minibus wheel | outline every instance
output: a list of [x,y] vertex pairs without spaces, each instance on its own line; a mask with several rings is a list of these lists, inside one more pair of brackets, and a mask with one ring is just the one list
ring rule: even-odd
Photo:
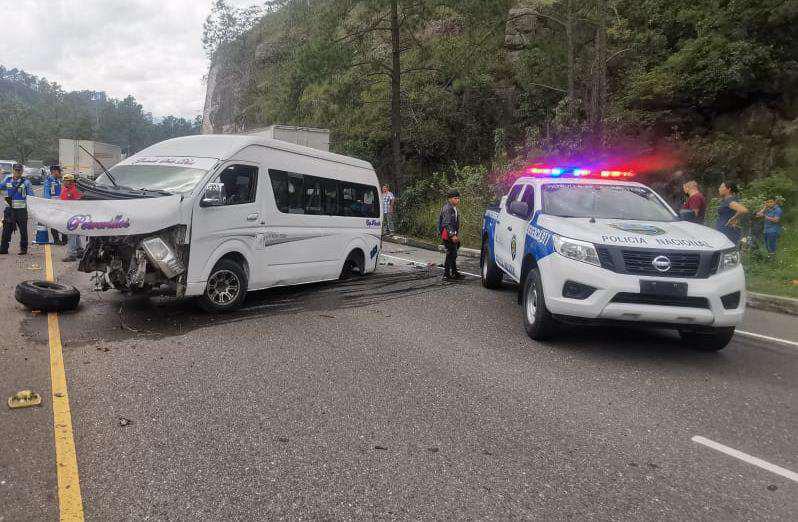
[[205,290],[199,301],[199,306],[208,312],[219,313],[235,310],[242,305],[246,296],[248,282],[246,273],[240,264],[230,259],[223,259],[218,262],[209,275]]
[[342,268],[340,279],[343,280],[349,279],[353,273],[355,273],[360,276],[365,275],[365,258],[361,251],[357,250],[353,250],[348,256]]

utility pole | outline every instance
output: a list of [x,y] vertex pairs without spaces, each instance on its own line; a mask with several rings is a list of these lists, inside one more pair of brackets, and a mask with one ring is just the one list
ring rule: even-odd
[[395,190],[400,189],[403,181],[402,166],[401,135],[401,58],[402,51],[398,8],[398,0],[391,0],[391,45],[392,49],[391,82],[391,102],[390,117],[392,152],[392,166]]

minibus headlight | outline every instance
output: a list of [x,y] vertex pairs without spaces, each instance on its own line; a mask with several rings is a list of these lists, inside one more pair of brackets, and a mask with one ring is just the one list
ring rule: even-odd
[[740,251],[736,249],[721,252],[721,253],[717,270],[718,273],[733,269],[739,265],[741,261]]
[[172,249],[159,237],[154,237],[142,241],[141,245],[150,261],[158,267],[164,274],[169,279],[176,277],[186,270]]
[[554,235],[553,237],[555,249],[559,254],[567,258],[601,267],[600,261],[595,246],[591,243]]

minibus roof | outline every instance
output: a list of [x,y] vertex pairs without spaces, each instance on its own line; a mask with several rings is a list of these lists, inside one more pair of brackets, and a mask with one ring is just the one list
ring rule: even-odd
[[248,146],[254,145],[298,154],[366,169],[373,170],[372,165],[365,161],[287,142],[254,135],[197,135],[170,139],[151,146],[137,153],[137,155],[148,156],[194,157],[214,158],[220,160],[226,160]]

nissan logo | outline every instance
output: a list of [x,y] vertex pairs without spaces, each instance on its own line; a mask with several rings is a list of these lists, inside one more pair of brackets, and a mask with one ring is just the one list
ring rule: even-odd
[[671,266],[671,262],[669,258],[665,256],[660,256],[653,259],[652,264],[657,271],[662,272],[666,272],[670,270]]

